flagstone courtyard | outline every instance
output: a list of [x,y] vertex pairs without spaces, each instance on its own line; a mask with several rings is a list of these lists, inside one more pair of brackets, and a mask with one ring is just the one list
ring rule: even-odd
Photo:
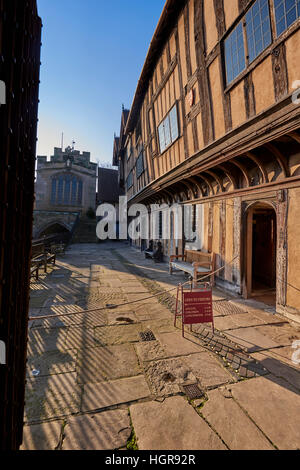
[[169,274],[167,263],[155,263],[125,243],[108,243],[72,245],[65,254],[58,257],[56,265],[31,286],[24,438],[23,449],[102,450],[131,449],[156,450],[296,449],[300,448],[299,410],[300,406],[300,366],[292,361],[294,341],[300,340],[300,326],[275,313],[272,307],[253,301],[246,301],[214,288],[213,295],[215,333],[209,325],[195,325],[191,332],[188,326],[183,339],[180,319],[174,324],[177,285],[188,281],[182,273]]

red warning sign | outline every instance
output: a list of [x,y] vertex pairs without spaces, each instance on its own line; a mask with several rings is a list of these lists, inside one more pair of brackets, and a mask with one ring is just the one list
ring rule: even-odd
[[[213,331],[214,331],[213,303],[212,300],[212,288],[205,283],[201,288],[182,289],[184,288],[182,286],[178,286],[176,305],[175,324],[176,327],[176,318],[181,315],[182,319],[182,325],[183,337],[184,335],[184,325],[190,325],[206,323],[212,323]],[[178,312],[180,293],[181,295],[181,313]]]
[[197,324],[213,322],[212,292],[211,290],[200,290],[202,291],[183,292],[183,320],[184,324],[190,325]]

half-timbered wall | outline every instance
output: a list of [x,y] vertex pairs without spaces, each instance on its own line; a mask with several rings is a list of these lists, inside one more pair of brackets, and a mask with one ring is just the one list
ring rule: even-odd
[[[217,276],[217,283],[247,296],[246,253],[244,243],[247,227],[247,215],[251,205],[264,201],[276,211],[278,236],[277,257],[277,272],[282,278],[277,283],[277,308],[285,312],[300,312],[300,288],[296,274],[299,267],[297,241],[300,235],[297,219],[300,206],[297,201],[300,171],[300,107],[292,104],[291,95],[295,89],[295,81],[300,79],[300,64],[298,51],[300,47],[300,5],[295,1],[295,20],[285,27],[279,26],[278,0],[192,0],[177,2],[168,0],[164,20],[167,25],[168,14],[174,23],[159,30],[160,41],[155,35],[156,60],[143,69],[136,96],[128,118],[125,134],[132,142],[133,151],[130,158],[125,164],[125,179],[132,173],[132,184],[127,193],[129,201],[149,204],[154,201],[172,203],[176,201],[203,205],[204,240],[202,249],[216,252],[217,268],[225,267]],[[179,133],[177,138],[161,152],[159,129],[175,103],[177,107]],[[144,149],[145,172],[137,178],[136,161],[139,155],[136,136],[137,132],[141,136],[138,145]],[[245,47],[237,69],[234,57],[234,37],[238,47]],[[251,46],[251,24],[255,26],[259,22],[260,32]],[[171,243],[165,242],[165,254],[170,255],[173,248]]]

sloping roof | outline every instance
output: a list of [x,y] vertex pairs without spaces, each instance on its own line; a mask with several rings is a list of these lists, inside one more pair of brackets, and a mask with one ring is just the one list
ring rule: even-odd
[[113,155],[113,166],[118,166],[118,162],[119,144],[120,138],[115,136],[114,138]]
[[125,133],[132,132],[134,128],[140,107],[141,107],[149,82],[166,41],[170,34],[176,22],[181,11],[185,5],[187,0],[166,0],[166,2],[153,37],[150,44],[146,58],[138,84],[136,90],[132,106],[128,118]]
[[119,196],[124,194],[123,190],[121,190],[119,186],[118,171],[113,169],[99,168],[98,173],[98,202],[104,202],[111,203],[118,202]]

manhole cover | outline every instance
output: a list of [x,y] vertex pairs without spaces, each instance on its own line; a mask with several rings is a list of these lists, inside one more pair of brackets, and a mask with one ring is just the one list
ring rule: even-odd
[[226,315],[241,314],[248,313],[245,311],[238,307],[234,304],[227,301],[216,301],[214,302],[213,303],[213,310],[225,316]]
[[188,398],[192,400],[194,399],[201,398],[206,395],[204,393],[197,384],[193,384],[191,385],[187,385],[183,386],[184,392],[187,396]]
[[151,330],[147,330],[147,331],[139,333],[142,341],[146,342],[155,341],[156,339],[153,332]]

